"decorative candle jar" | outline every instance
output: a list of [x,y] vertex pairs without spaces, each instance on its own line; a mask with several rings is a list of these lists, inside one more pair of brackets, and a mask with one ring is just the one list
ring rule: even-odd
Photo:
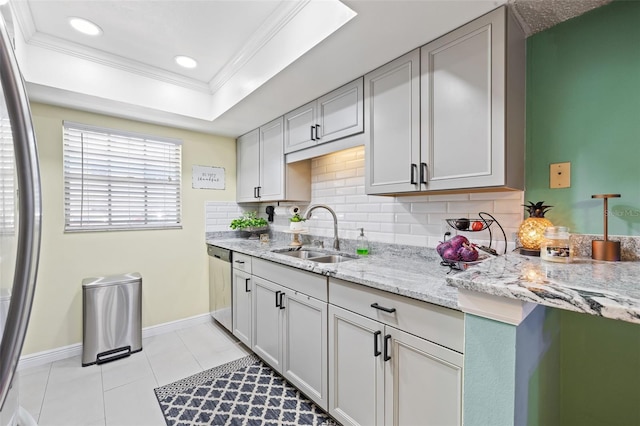
[[567,227],[559,226],[553,226],[545,229],[544,235],[544,239],[541,244],[540,251],[540,255],[541,259],[548,261],[564,263],[570,263],[573,259],[573,253],[570,246],[569,237],[569,231]]

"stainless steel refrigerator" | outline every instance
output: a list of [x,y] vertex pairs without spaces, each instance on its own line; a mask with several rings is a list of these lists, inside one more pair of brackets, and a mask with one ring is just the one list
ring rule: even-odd
[[0,331],[1,335],[0,350],[0,426],[29,424],[33,421],[19,406],[18,390],[16,369],[22,349],[31,311],[36,281],[40,243],[41,203],[37,148],[25,86],[14,55],[13,47],[4,19],[0,16],[0,145]]

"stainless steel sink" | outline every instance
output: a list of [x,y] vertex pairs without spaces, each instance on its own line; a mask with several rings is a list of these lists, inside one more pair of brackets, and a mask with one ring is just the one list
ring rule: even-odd
[[309,260],[320,263],[338,263],[346,261],[352,260],[355,258],[341,255],[325,255],[325,256],[310,258],[312,259],[307,259]]
[[276,253],[281,254],[287,256],[294,257],[302,259],[308,259],[312,257],[318,257],[325,256],[328,254],[321,252],[312,251],[304,250],[299,250],[295,251],[286,251],[278,252]]
[[354,256],[340,254],[332,254],[324,252],[309,250],[274,250],[275,253],[283,255],[311,261],[321,263],[337,263],[355,259],[358,257]]

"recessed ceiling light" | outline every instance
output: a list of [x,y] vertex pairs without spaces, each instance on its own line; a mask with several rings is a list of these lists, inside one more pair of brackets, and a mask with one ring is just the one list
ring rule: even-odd
[[197,61],[190,57],[181,55],[175,57],[175,60],[177,64],[185,68],[193,68],[197,67]]
[[75,17],[71,17],[69,20],[70,25],[76,30],[82,33],[87,35],[96,36],[102,34],[102,29],[97,25],[92,22],[82,18]]

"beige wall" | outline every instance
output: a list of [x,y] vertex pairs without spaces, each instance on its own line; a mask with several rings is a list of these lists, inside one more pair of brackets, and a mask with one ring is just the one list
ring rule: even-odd
[[[235,141],[230,138],[214,136],[40,104],[31,104],[39,151],[41,171],[43,216],[42,221],[42,244],[35,299],[23,355],[82,342],[82,283],[83,278],[130,272],[140,272],[143,278],[143,327],[165,323],[208,312],[208,265],[205,244],[205,201],[231,201],[235,199]],[[177,230],[110,232],[64,233],[64,207],[62,153],[62,124],[63,120],[181,139],[183,143],[182,159],[183,177],[182,189],[183,205],[182,209],[183,229]],[[199,190],[191,188],[191,168],[193,164],[224,167],[226,171],[226,190]]]

